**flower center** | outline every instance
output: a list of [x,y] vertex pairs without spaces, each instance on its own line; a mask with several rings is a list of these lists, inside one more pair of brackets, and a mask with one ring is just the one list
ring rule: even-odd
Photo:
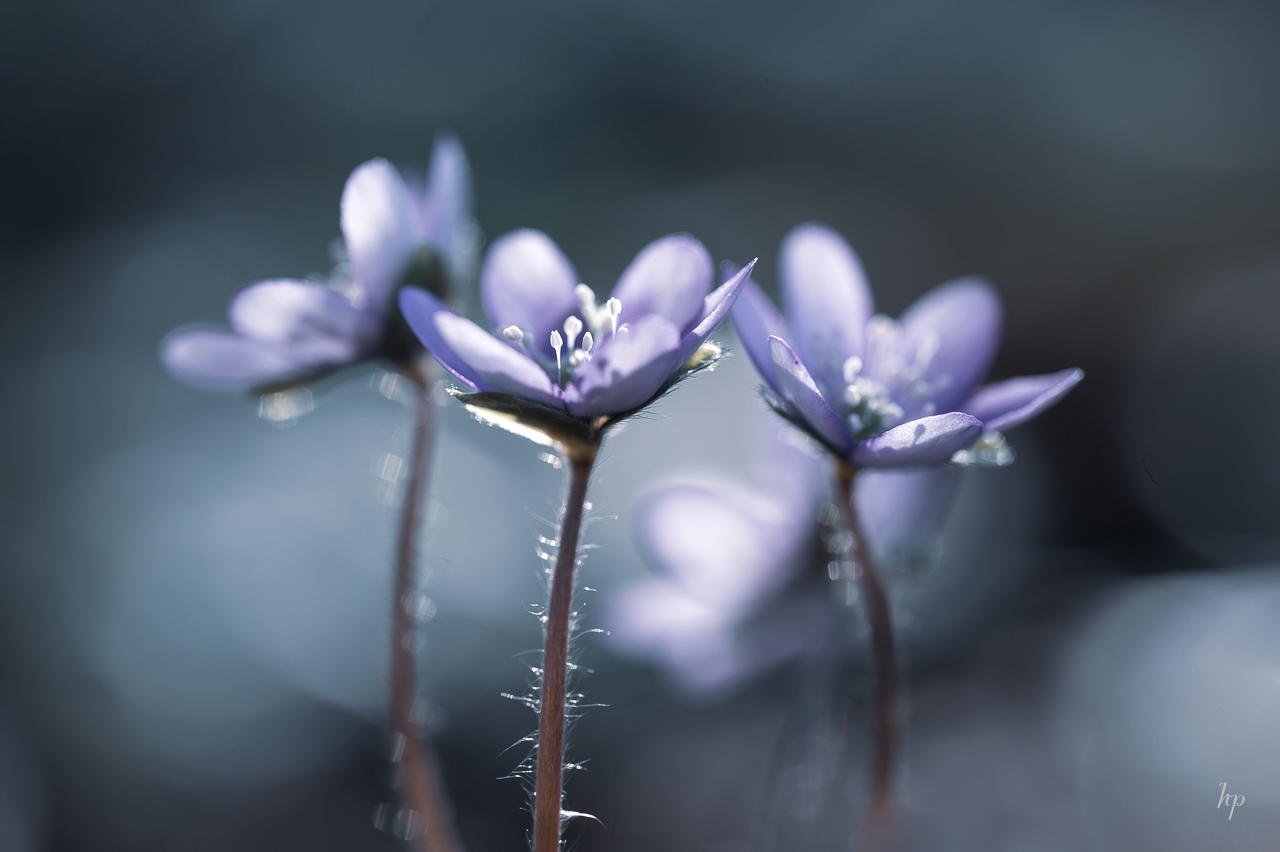
[[[626,330],[625,325],[620,328],[617,321],[622,307],[619,299],[611,298],[602,306],[597,306],[594,292],[586,285],[581,283],[575,287],[575,294],[579,301],[582,313],[590,330],[583,332],[584,326],[583,320],[571,314],[563,323],[564,337],[557,329],[550,332],[550,344],[556,354],[556,381],[562,388],[566,380],[566,365],[570,376],[583,363],[590,360],[596,339],[606,334],[610,336]],[[579,333],[582,333],[581,345],[575,347]]]
[[920,337],[912,348],[905,339],[899,322],[883,315],[875,315],[868,322],[866,332],[866,361],[856,356],[849,357],[842,366],[843,390],[839,399],[844,417],[855,440],[865,440],[903,423],[909,412],[912,417],[928,416],[937,413],[933,397],[952,383],[950,374],[941,374],[930,379],[925,377],[940,346],[940,336],[933,330]]

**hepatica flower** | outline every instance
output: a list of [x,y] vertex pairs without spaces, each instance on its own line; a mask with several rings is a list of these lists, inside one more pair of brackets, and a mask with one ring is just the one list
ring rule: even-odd
[[402,330],[395,307],[395,291],[405,283],[425,284],[444,296],[451,281],[455,287],[467,277],[477,230],[472,219],[470,167],[459,141],[448,133],[437,138],[426,182],[407,182],[389,162],[378,158],[358,166],[347,181],[341,200],[341,221],[345,258],[327,282],[272,278],[246,286],[233,297],[227,312],[231,328],[201,324],[185,326],[169,334],[160,345],[161,360],[172,374],[188,384],[218,390],[255,390],[304,381],[364,360],[384,359],[401,366],[414,356],[415,340]]
[[873,300],[857,255],[841,236],[823,225],[807,224],[795,228],[782,243],[779,275],[789,324],[751,281],[731,312],[733,321],[748,355],[765,380],[779,412],[825,445],[836,457],[853,467],[915,467],[947,462],[1007,463],[1013,459],[1000,433],[1023,422],[1057,402],[1084,376],[1078,368],[1035,377],[1021,377],[976,389],[993,360],[1002,332],[1002,309],[996,292],[986,280],[970,277],[947,282],[924,295],[897,320],[873,313]]
[[406,288],[399,299],[405,319],[429,351],[469,392],[462,399],[474,410],[497,411],[549,436],[595,433],[644,406],[682,376],[715,360],[720,350],[706,338],[728,312],[751,271],[747,267],[712,292],[715,264],[701,243],[689,235],[671,235],[655,241],[641,251],[623,273],[609,297],[602,303],[548,236],[535,230],[521,230],[500,238],[490,249],[481,276],[481,297],[493,334],[447,308],[439,299],[422,289]]

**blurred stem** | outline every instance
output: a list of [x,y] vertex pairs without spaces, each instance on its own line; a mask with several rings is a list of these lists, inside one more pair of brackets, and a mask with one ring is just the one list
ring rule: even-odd
[[414,384],[416,400],[415,422],[410,459],[410,473],[404,498],[397,548],[393,602],[392,641],[392,723],[396,757],[399,762],[399,786],[404,805],[422,819],[422,832],[416,836],[416,845],[423,852],[462,852],[463,848],[453,823],[451,806],[446,797],[438,759],[431,742],[420,735],[418,722],[415,718],[416,688],[414,648],[417,628],[414,559],[433,442],[433,412],[428,390],[427,362],[419,360],[404,367],[402,373]]
[[853,555],[859,566],[858,579],[870,630],[873,679],[873,739],[872,790],[869,814],[872,819],[884,816],[889,811],[892,788],[892,774],[898,734],[898,674],[890,612],[884,588],[870,557],[863,534],[859,527],[854,501],[853,486],[858,469],[837,460],[837,472],[840,482],[838,505],[843,524],[852,536]]
[[567,679],[568,647],[579,537],[589,479],[599,446],[599,438],[592,442],[576,442],[563,448],[571,466],[568,498],[559,535],[558,550],[552,576],[545,626],[545,645],[539,707],[539,728],[534,797],[533,852],[559,852],[560,846]]

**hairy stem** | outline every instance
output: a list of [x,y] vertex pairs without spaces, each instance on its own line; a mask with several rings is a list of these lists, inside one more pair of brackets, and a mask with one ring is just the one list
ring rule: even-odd
[[552,575],[545,627],[545,644],[539,706],[539,728],[534,797],[533,852],[559,852],[560,846],[568,648],[579,535],[590,474],[598,448],[596,444],[570,446],[567,453],[571,466],[568,498],[559,535],[558,552]]
[[870,628],[873,677],[873,735],[872,792],[869,812],[872,818],[883,816],[889,811],[892,788],[892,779],[898,732],[898,673],[890,612],[884,588],[872,562],[859,526],[853,499],[853,483],[858,469],[837,461],[837,470],[840,483],[838,505],[843,524],[852,535],[853,554],[861,569],[858,574],[859,584]]
[[403,370],[416,389],[416,409],[410,461],[410,472],[404,499],[396,554],[392,625],[391,710],[396,758],[399,762],[399,786],[404,805],[417,814],[421,821],[415,844],[423,852],[462,852],[463,848],[453,823],[451,807],[445,795],[438,758],[430,741],[421,736],[414,708],[416,700],[414,651],[416,626],[414,583],[415,546],[430,463],[433,436],[432,407],[428,394],[425,365],[415,364]]

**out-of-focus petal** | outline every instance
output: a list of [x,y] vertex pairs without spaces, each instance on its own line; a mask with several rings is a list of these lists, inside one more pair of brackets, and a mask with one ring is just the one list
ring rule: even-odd
[[334,338],[355,346],[369,343],[378,331],[379,317],[372,311],[358,308],[345,296],[330,288],[315,283],[285,279],[258,282],[241,290],[232,299],[227,313],[234,329],[245,337],[270,342],[300,341],[311,338]]
[[410,193],[398,171],[385,159],[374,159],[356,168],[347,181],[341,203],[341,225],[347,252],[358,282],[364,288],[370,305],[381,311],[421,241],[419,215]]
[[1083,379],[1085,373],[1076,367],[1051,374],[1017,377],[979,388],[962,407],[965,411],[983,421],[987,431],[1004,431],[1025,422],[1056,403]]
[[471,252],[472,180],[469,162],[461,143],[452,133],[442,132],[436,136],[425,190],[420,199],[420,215],[425,241],[436,248],[455,277],[463,271],[458,267]]
[[970,415],[958,412],[952,412],[922,418],[905,423],[857,445],[850,456],[854,463],[869,467],[917,467],[942,463],[958,450],[970,446],[983,432],[983,423]]
[[863,357],[865,326],[873,311],[873,299],[859,259],[846,240],[832,229],[816,223],[799,225],[787,234],[780,249],[779,265],[784,305],[793,335],[795,348],[823,392],[837,393],[843,386],[841,375],[843,365],[850,356]]
[[776,336],[768,339],[779,390],[784,400],[818,435],[844,455],[854,446],[849,431],[839,417],[829,406],[801,360],[786,342]]
[[619,322],[629,322],[648,314],[656,314],[665,317],[682,333],[690,329],[701,316],[704,300],[710,292],[715,273],[714,262],[702,243],[688,234],[675,234],[658,239],[644,248],[621,275],[612,295],[622,303]]
[[550,343],[550,332],[560,329],[565,319],[578,311],[578,301],[573,291],[578,281],[576,271],[554,242],[544,233],[529,228],[504,235],[490,247],[482,272],[480,285],[482,305],[494,329],[499,330],[514,325],[533,338],[525,341],[531,350],[548,359],[556,357]]
[[194,324],[174,330],[161,341],[159,348],[160,359],[168,371],[176,378],[189,385],[212,390],[243,391],[262,385],[298,376],[306,371],[289,354],[286,348],[275,344],[244,339],[228,329]]
[[436,360],[459,381],[474,391],[494,391],[493,387],[453,350],[439,332],[435,319],[438,313],[453,313],[430,293],[415,287],[406,287],[400,291],[399,303],[402,314],[410,328]]
[[787,325],[770,300],[753,280],[748,280],[731,309],[731,318],[736,332],[752,363],[773,391],[781,397],[781,392],[774,369],[769,343],[770,336],[786,340],[789,336]]
[[586,417],[625,412],[644,404],[655,394],[679,363],[674,359],[679,350],[680,338],[674,325],[661,316],[648,314],[605,339],[593,352],[591,360],[579,366],[571,382],[565,389],[564,395],[569,412],[576,417]]
[[908,560],[912,551],[924,545],[939,533],[960,482],[962,471],[957,467],[946,465],[937,467],[900,470],[867,470],[859,474],[856,480],[854,497],[861,528],[868,538],[868,543],[879,565],[901,564]]
[[673,584],[658,579],[649,579],[629,584],[609,600],[605,618],[609,631],[609,641],[619,652],[630,657],[654,661],[663,667],[682,689],[692,694],[706,694],[723,688],[740,679],[741,661],[737,646],[734,618],[698,601]]
[[676,364],[683,364],[698,350],[731,309],[742,291],[756,262],[754,259],[743,269],[733,274],[720,286],[706,297],[702,317],[684,337],[681,343],[679,354],[676,359]]
[[438,311],[434,314],[434,323],[440,337],[455,354],[495,391],[535,401],[562,410],[564,406],[559,389],[541,367],[530,358],[494,337],[471,321],[452,312]]
[[644,498],[637,509],[634,531],[637,548],[650,566],[658,570],[702,603],[738,616],[752,609],[761,599],[787,583],[794,567],[789,561],[798,543],[790,525],[774,525],[772,518],[785,515],[794,508],[769,502],[765,506],[756,498],[728,485],[715,490],[701,485],[677,485],[661,489]]
[[922,378],[931,381],[944,374],[949,376],[949,383],[933,395],[933,401],[938,411],[954,410],[967,399],[972,389],[988,370],[1000,343],[1003,327],[1003,313],[999,296],[988,281],[976,277],[966,277],[942,284],[922,296],[900,318],[906,352],[913,352],[926,338],[936,334],[938,348]]

